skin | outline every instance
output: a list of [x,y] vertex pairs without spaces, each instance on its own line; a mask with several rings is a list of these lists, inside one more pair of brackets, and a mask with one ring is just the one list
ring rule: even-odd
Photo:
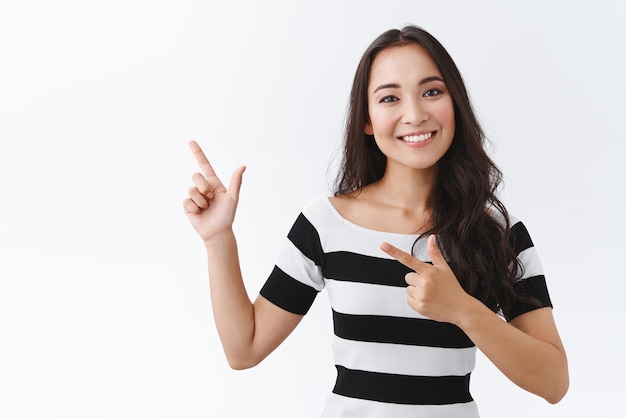
[[[380,52],[372,64],[368,89],[369,122],[364,129],[366,134],[373,135],[377,145],[387,157],[386,171],[382,179],[361,189],[345,198],[332,198],[333,204],[342,215],[351,221],[367,228],[389,232],[406,233],[420,232],[428,226],[429,212],[427,201],[437,177],[438,162],[451,145],[455,131],[454,109],[452,99],[448,93],[439,70],[428,54],[420,46],[412,45],[390,48]],[[434,133],[429,141],[421,143],[406,142],[400,139],[408,134]],[[380,212],[387,215],[381,218]]]
[[189,189],[189,197],[184,200],[183,207],[192,225],[203,240],[207,254],[209,279],[212,308],[216,325],[228,363],[234,369],[243,369],[253,367],[266,357],[288,336],[303,317],[279,308],[260,295],[253,304],[249,298],[242,279],[236,241],[232,228],[245,166],[237,168],[232,176],[227,190],[215,173],[204,153],[195,141],[191,141],[189,145],[202,171],[191,176],[194,186]]
[[[449,147],[454,136],[454,116],[453,105],[437,67],[425,51],[416,44],[383,50],[373,62],[368,90],[369,121],[364,132],[372,136],[387,158],[387,167],[382,179],[349,196],[331,198],[331,202],[346,219],[367,228],[397,233],[414,233],[429,227],[430,212],[427,202],[435,183],[439,161]],[[427,264],[386,243],[381,243],[382,250],[414,271],[406,275],[407,302],[412,309],[434,320],[453,323],[461,328],[484,354],[514,383],[552,403],[558,402],[566,393],[569,383],[566,355],[550,309],[542,308],[524,314],[507,323],[476,299],[464,291],[437,247],[435,236],[428,238],[428,249],[433,265]],[[202,171],[192,176],[193,186],[183,204],[187,216],[205,244],[208,261],[212,305],[215,321],[228,362],[235,370],[254,366],[274,350],[296,327],[302,316],[285,311],[260,296],[252,303],[248,297],[242,280],[235,237],[232,228],[245,167],[240,167],[233,173],[228,189],[222,184],[198,144],[192,140],[190,147]],[[432,131],[432,138],[419,144],[402,141],[402,136]]]
[[[369,120],[365,129],[366,134],[373,135],[378,146],[387,157],[388,170],[399,170],[412,177],[417,173],[432,184],[437,173],[438,162],[451,145],[455,131],[455,121],[453,103],[439,70],[427,53],[420,46],[412,44],[407,46],[390,48],[381,52],[372,63],[368,93]],[[399,140],[405,136],[432,132],[433,136],[429,141],[419,142],[410,142]],[[385,173],[392,176],[397,174]]]
[[428,249],[433,265],[425,263],[387,243],[381,244],[381,249],[414,271],[406,276],[408,298],[407,302],[412,309],[434,320],[455,324],[463,330],[474,343],[509,379],[522,388],[542,397],[552,404],[560,401],[567,391],[569,382],[566,356],[550,308],[542,308],[521,315],[509,323],[505,322],[482,303],[464,291],[437,246],[435,236],[431,235],[428,240]]

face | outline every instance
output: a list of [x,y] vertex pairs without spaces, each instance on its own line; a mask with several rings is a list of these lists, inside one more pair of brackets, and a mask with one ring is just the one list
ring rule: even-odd
[[424,49],[416,44],[389,48],[380,52],[372,63],[368,88],[369,121],[364,133],[374,136],[376,143],[387,159],[387,172],[399,168],[417,170],[435,170],[438,162],[449,148],[454,137],[455,127],[453,102],[441,74],[433,60]]

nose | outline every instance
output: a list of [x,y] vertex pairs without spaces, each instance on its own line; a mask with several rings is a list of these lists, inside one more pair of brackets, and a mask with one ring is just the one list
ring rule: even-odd
[[425,121],[429,119],[429,115],[427,109],[423,105],[418,99],[412,99],[408,100],[405,100],[404,105],[402,122],[414,125],[418,125]]

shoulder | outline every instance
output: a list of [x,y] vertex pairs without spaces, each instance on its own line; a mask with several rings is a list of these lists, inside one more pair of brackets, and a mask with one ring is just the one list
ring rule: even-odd
[[316,230],[318,233],[324,231],[336,229],[339,225],[343,224],[343,220],[331,202],[331,197],[327,196],[318,196],[307,203],[303,208],[296,223],[307,224],[309,228]]
[[508,216],[508,224],[510,229],[513,230],[518,224],[523,228],[523,223],[516,215],[511,213],[507,211],[506,217],[501,211],[494,208],[487,208],[486,211],[489,215],[503,227],[506,228],[506,220]]
[[[512,213],[508,212],[507,214],[508,218],[508,225],[510,232],[510,238],[516,254],[518,254],[523,251],[534,246],[530,234],[522,220]],[[487,209],[487,210],[491,217],[499,223],[502,228],[506,228],[506,219],[504,214],[498,210],[491,208]]]
[[323,219],[327,218],[332,217],[334,212],[333,207],[330,200],[332,197],[322,195],[314,198],[305,204],[302,210],[302,214],[308,218],[312,221],[315,219]]
[[320,196],[308,202],[303,208],[293,225],[288,235],[288,239],[299,249],[311,259],[319,263],[326,247],[333,241],[335,236],[340,229],[344,221],[331,204],[328,196]]

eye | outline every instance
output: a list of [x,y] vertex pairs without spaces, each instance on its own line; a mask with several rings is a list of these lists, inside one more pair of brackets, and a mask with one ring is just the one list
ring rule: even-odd
[[398,101],[399,99],[395,96],[389,95],[391,96],[386,96],[381,99],[380,102],[381,103],[390,103]]
[[442,94],[443,92],[442,90],[435,88],[434,88],[426,91],[423,95],[423,97],[433,97]]

